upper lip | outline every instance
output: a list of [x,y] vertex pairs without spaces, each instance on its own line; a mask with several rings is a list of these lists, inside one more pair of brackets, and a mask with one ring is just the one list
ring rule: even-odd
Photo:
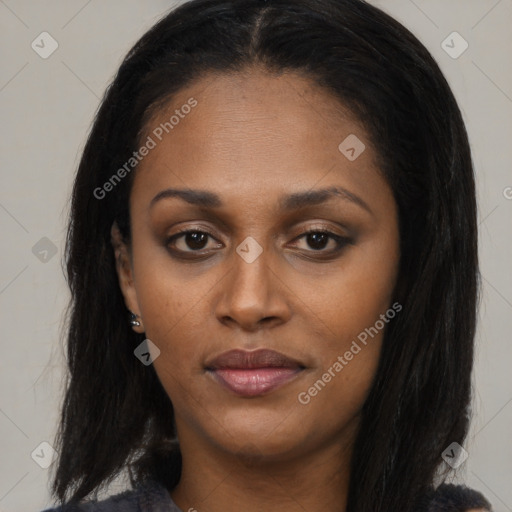
[[223,353],[211,360],[206,365],[206,369],[211,370],[228,368],[231,369],[249,369],[275,367],[284,368],[282,367],[293,368],[304,368],[304,366],[298,361],[273,350],[265,349],[260,349],[252,351],[248,351],[240,349],[235,349]]

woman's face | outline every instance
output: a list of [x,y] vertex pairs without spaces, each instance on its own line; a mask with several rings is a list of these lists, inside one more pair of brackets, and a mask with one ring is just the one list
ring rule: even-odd
[[141,316],[146,337],[161,351],[152,364],[173,404],[182,451],[192,446],[235,454],[258,455],[277,462],[328,448],[338,450],[351,445],[357,428],[359,416],[376,371],[384,328],[388,322],[399,259],[399,238],[396,205],[390,188],[378,170],[378,157],[361,125],[327,92],[306,79],[291,73],[273,76],[255,67],[246,73],[206,76],[176,95],[169,106],[150,121],[141,140],[150,150],[141,152],[130,198],[132,243],[119,253],[127,264],[117,267],[127,307]]

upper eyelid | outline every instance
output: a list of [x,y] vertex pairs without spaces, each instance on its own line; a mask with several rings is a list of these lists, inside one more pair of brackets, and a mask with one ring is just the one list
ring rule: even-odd
[[[324,226],[318,225],[314,225],[306,228],[302,230],[297,236],[301,236],[308,233],[313,232],[321,232],[340,237],[349,237],[339,233],[337,233],[331,228]],[[212,238],[217,239],[217,237],[210,232],[207,228],[199,227],[196,228],[192,227],[188,227],[177,230],[177,232],[167,238],[173,238],[183,234],[191,233],[195,233],[197,232],[206,234]]]

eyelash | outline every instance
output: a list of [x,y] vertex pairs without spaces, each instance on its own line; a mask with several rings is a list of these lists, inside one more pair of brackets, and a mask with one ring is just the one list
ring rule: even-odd
[[[341,236],[327,230],[323,230],[316,228],[312,228],[305,231],[295,238],[294,240],[299,240],[310,234],[321,234],[326,235],[336,242],[336,248],[329,251],[326,251],[322,249],[307,251],[310,252],[320,254],[334,255],[340,252],[345,246],[353,243],[352,240],[347,237]],[[195,233],[204,234],[211,238],[215,239],[213,235],[207,231],[199,229],[184,229],[166,239],[166,246],[188,234]],[[200,256],[205,256],[205,253],[202,254],[198,251],[193,250],[185,251],[169,248],[173,252],[183,254],[196,254]]]

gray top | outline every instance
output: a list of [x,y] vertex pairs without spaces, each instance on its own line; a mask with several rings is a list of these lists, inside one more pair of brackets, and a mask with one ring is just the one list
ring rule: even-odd
[[[43,510],[42,512],[183,512],[173,501],[167,489],[156,481],[152,480],[146,484],[138,486],[134,489],[128,490],[101,501],[94,500],[78,505],[65,505],[61,507]],[[417,512],[457,512],[473,510],[481,510],[492,512],[492,507],[483,495],[477,491],[460,485],[443,484],[426,496],[423,504]]]
[[182,512],[182,510],[175,504],[166,488],[156,481],[150,481],[146,485],[137,487],[100,501],[94,500],[78,505],[66,505],[59,507],[44,510],[41,512]]

